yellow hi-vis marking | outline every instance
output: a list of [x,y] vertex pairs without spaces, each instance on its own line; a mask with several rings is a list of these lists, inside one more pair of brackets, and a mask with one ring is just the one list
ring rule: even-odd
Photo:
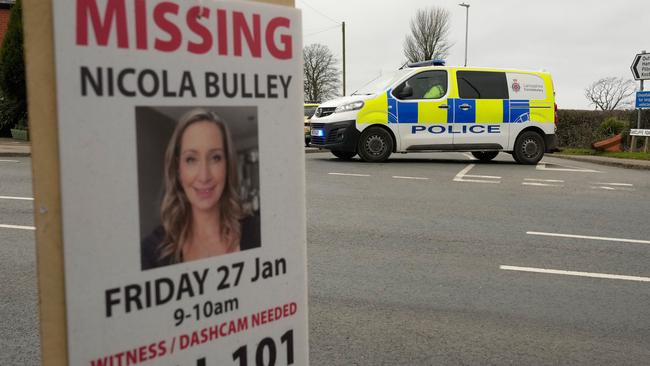
[[499,99],[476,99],[476,112],[475,123],[499,123],[503,121],[503,100]]
[[447,109],[439,108],[439,106],[448,104],[446,99],[441,101],[423,101],[418,103],[418,123],[425,124],[430,124],[447,123]]
[[[362,124],[377,123],[384,124],[388,124],[388,99],[386,93],[381,93],[378,97],[364,101],[364,106],[359,112],[357,116],[357,123]],[[393,113],[397,113],[394,110]]]

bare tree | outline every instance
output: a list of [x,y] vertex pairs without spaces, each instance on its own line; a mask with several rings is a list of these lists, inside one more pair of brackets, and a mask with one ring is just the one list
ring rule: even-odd
[[447,57],[452,44],[447,40],[450,28],[450,13],[445,9],[437,7],[433,7],[425,9],[418,9],[414,17],[410,22],[410,26],[411,34],[407,35],[404,42],[404,54],[409,62],[416,62],[437,59],[443,59]]
[[606,77],[595,82],[585,89],[585,96],[596,109],[604,110],[612,110],[631,106],[632,102],[628,99],[635,91],[635,84],[632,80],[614,77]]
[[339,72],[335,65],[337,60],[327,46],[320,44],[312,44],[307,46],[303,49],[304,75],[304,96],[305,100],[314,101],[323,101],[328,99],[337,95],[337,91],[340,86]]

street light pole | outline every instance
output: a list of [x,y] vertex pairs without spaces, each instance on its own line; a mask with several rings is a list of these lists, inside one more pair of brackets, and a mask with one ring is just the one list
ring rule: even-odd
[[458,4],[458,5],[466,8],[466,26],[465,45],[465,61],[464,66],[467,66],[467,59],[468,39],[468,15],[470,4],[462,3]]
[[346,55],[345,48],[346,50],[345,43],[346,39],[345,34],[345,22],[342,22],[342,80],[343,93],[342,96],[346,96]]

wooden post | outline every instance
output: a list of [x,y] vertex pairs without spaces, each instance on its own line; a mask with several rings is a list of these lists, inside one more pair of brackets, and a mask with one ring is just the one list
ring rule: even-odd
[[40,313],[40,333],[43,365],[67,365],[67,339],[61,213],[59,155],[53,36],[52,2],[40,0],[23,0],[23,13],[29,123],[31,139],[33,188],[34,194],[34,218],[36,229],[36,247]]
[[[53,0],[23,0],[24,42],[28,99],[28,109],[31,144],[34,203],[34,219],[35,225],[37,274],[39,294],[40,316],[41,362],[45,366],[68,365],[66,306],[65,302],[63,246],[61,212],[61,186],[60,171],[54,52]],[[294,7],[294,0],[253,0],[259,2]]]

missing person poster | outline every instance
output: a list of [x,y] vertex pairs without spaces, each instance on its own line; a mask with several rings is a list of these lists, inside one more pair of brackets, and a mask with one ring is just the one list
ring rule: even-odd
[[77,0],[53,2],[59,137],[69,365],[97,366],[184,365],[308,365],[305,203],[302,110],[301,18],[297,9],[253,2],[198,0]]

